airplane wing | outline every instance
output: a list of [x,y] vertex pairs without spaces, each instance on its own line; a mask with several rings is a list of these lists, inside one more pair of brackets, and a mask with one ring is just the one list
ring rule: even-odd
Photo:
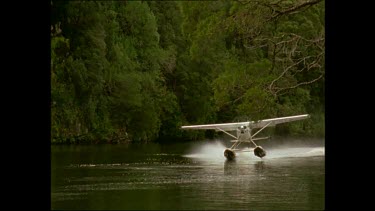
[[302,115],[290,116],[286,117],[282,117],[278,118],[268,119],[257,121],[253,122],[255,121],[250,122],[250,128],[261,128],[270,123],[269,127],[270,126],[274,126],[277,124],[283,123],[300,120],[304,119],[309,118],[309,116],[308,114],[304,114]]
[[308,113],[303,115],[300,115],[284,117],[270,119],[266,119],[257,121],[246,122],[230,123],[214,124],[196,125],[186,126],[182,126],[181,129],[199,129],[204,130],[213,129],[217,131],[223,130],[226,131],[236,131],[238,127],[242,126],[246,126],[251,128],[252,129],[257,128],[261,128],[268,124],[270,124],[267,126],[274,126],[277,124],[294,121],[305,119],[309,117]]
[[251,122],[241,122],[237,123],[230,123],[214,124],[196,125],[186,126],[182,126],[181,129],[199,129],[204,130],[209,129],[213,129],[217,131],[219,131],[218,127],[219,128],[222,130],[227,131],[233,131],[237,130],[238,127],[243,126],[249,126],[249,123]]

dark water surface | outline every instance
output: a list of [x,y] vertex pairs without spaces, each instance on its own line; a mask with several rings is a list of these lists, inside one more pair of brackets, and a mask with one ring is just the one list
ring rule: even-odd
[[178,210],[232,210],[236,209],[247,210],[321,210],[325,208],[325,165],[324,146],[266,148],[267,156],[262,159],[256,157],[250,152],[245,152],[238,155],[235,161],[227,162],[223,154],[225,147],[222,142],[208,141],[196,143],[156,144],[107,145],[83,146],[52,146],[51,187],[51,208],[55,210],[66,210],[70,209],[87,210],[137,210],[163,210],[167,209]]

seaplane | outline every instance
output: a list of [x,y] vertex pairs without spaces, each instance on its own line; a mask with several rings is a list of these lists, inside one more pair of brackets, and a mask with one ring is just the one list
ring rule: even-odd
[[[196,129],[201,130],[215,130],[216,132],[221,131],[235,139],[230,141],[234,144],[231,147],[224,150],[224,156],[229,160],[233,160],[236,156],[236,152],[246,152],[246,150],[242,150],[238,148],[241,143],[245,143],[254,145],[253,151],[255,156],[262,158],[266,155],[266,151],[259,145],[255,142],[259,140],[269,139],[271,137],[262,137],[256,138],[256,136],[263,130],[268,127],[275,126],[278,124],[300,120],[302,120],[310,117],[309,114],[302,114],[304,115],[299,115],[283,117],[253,121],[242,122],[232,123],[212,124],[198,125],[194,125],[182,126],[181,129],[186,130],[192,130]],[[235,136],[230,133],[228,133],[232,131],[236,131],[237,136]],[[259,129],[253,135],[252,133],[252,129]]]

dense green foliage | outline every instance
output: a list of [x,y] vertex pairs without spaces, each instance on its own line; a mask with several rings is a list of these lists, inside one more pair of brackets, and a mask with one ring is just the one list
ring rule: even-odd
[[204,138],[209,132],[195,131],[184,132],[179,129],[181,125],[215,123],[268,118],[310,113],[310,119],[276,127],[276,134],[324,136],[324,2],[295,0],[289,1],[236,1],[223,0],[219,1],[67,1],[51,1],[51,119],[52,143],[88,143],[132,141],[179,140]]

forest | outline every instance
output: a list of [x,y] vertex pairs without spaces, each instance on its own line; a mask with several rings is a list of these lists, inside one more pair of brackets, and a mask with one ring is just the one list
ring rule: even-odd
[[325,2],[321,0],[259,0],[173,1],[66,1],[51,0],[51,7],[51,144],[82,144],[200,140],[215,135],[208,131],[180,131],[181,125],[218,123],[266,119],[308,113],[311,117],[306,120],[278,126],[271,131],[275,135],[314,137],[325,137]]

